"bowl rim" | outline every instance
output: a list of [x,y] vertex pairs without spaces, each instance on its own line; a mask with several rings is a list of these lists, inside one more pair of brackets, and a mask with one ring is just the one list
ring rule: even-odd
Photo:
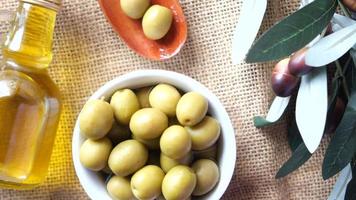
[[[222,172],[221,172],[219,181],[212,193],[208,198],[201,197],[196,199],[207,199],[211,200],[220,199],[227,189],[230,183],[235,170],[236,160],[236,142],[235,131],[229,116],[223,105],[220,101],[209,89],[199,82],[192,78],[183,74],[171,71],[163,70],[137,70],[119,76],[110,81],[107,82],[103,85],[90,96],[88,100],[93,99],[99,99],[104,96],[108,100],[108,93],[112,94],[116,90],[126,87],[133,88],[132,86],[118,86],[121,84],[129,81],[133,79],[148,78],[154,79],[156,76],[167,80],[168,81],[177,81],[189,88],[194,86],[199,88],[199,92],[205,97],[209,96],[209,108],[212,104],[218,111],[214,116],[218,115],[218,118],[224,120],[224,127],[221,123],[221,128],[224,134],[228,139],[223,141],[227,143],[229,152],[228,153],[221,154],[223,162],[218,164],[219,166],[224,163],[224,181],[222,181]],[[103,190],[103,188],[96,187],[85,180],[92,179],[92,177],[97,176],[97,172],[92,172],[82,166],[79,160],[79,149],[80,145],[84,139],[80,132],[78,118],[77,117],[72,138],[72,157],[76,175],[83,189],[91,199],[97,199],[99,190]],[[152,82],[152,85],[163,82],[161,81]],[[143,87],[148,84],[139,85],[135,88]],[[175,87],[182,89],[179,85]],[[104,200],[101,196],[99,200]],[[106,193],[106,187],[104,189]]]

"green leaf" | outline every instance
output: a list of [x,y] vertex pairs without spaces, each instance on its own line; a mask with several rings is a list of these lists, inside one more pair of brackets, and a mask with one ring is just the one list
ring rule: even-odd
[[316,0],[287,17],[272,27],[257,40],[250,50],[246,58],[246,62],[258,62],[276,60],[288,56],[305,46],[317,36],[327,26],[336,10],[337,4],[337,0]]
[[283,164],[283,165],[279,170],[276,175],[276,178],[281,178],[289,174],[297,169],[305,163],[312,155],[308,150],[303,142],[300,134],[295,121],[294,119],[288,131],[288,140],[290,145],[293,152],[292,155],[287,162]]
[[272,125],[277,122],[272,122],[268,121],[264,118],[260,116],[255,116],[253,119],[254,125],[256,128],[260,128]]
[[294,119],[290,126],[288,130],[288,141],[292,151],[293,153],[303,141],[298,129],[295,119]]
[[285,176],[294,171],[304,164],[305,162],[309,160],[312,155],[308,150],[304,143],[301,143],[296,149],[293,153],[289,160],[281,167],[276,176],[276,178],[281,178]]
[[331,94],[328,101],[329,102],[326,123],[324,132],[327,134],[333,133],[335,128],[336,128],[334,125],[336,121],[335,122],[336,117],[334,116],[338,113],[335,113],[336,103],[338,96],[340,95],[341,89],[342,76],[339,75],[337,71],[336,71],[333,80],[332,78],[331,89]]
[[329,97],[329,104],[328,113],[333,110],[336,102],[337,97],[339,94],[340,88],[341,86],[342,76],[338,75],[336,71],[335,76],[334,78],[333,78],[331,87],[332,91],[331,95]]
[[355,49],[351,49],[350,51],[350,55],[353,61],[352,63],[351,61],[349,66],[346,66],[347,68],[346,74],[346,78],[347,84],[349,88],[351,91],[355,91],[356,89],[356,51]]
[[345,198],[345,200],[356,200],[356,178],[354,177],[348,184],[346,191]]
[[345,113],[340,123],[335,132],[335,134],[332,138],[330,143],[326,151],[325,157],[323,163],[323,167],[322,172],[324,180],[333,176],[342,170],[346,165],[350,163],[356,151],[356,91],[351,96],[347,105]]
[[353,160],[351,164],[353,177],[356,178],[356,155],[355,155]]

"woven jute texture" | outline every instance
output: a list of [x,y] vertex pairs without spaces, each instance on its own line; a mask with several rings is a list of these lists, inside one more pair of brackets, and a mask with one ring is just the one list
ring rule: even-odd
[[[285,118],[275,126],[263,129],[257,129],[253,126],[252,117],[256,115],[265,115],[274,96],[269,83],[272,68],[274,63],[250,64],[233,65],[231,61],[231,41],[242,4],[240,0],[181,0],[188,24],[189,35],[185,46],[177,56],[165,62],[155,62],[142,58],[129,49],[118,37],[104,17],[96,0],[64,0],[63,8],[59,14],[56,29],[54,49],[54,60],[50,70],[51,75],[60,88],[64,99],[64,107],[51,161],[48,177],[43,185],[34,190],[26,191],[0,190],[0,199],[52,199],[56,200],[81,199],[88,199],[77,178],[72,164],[71,147],[72,132],[77,115],[88,97],[99,87],[109,80],[128,72],[139,69],[162,69],[175,71],[188,75],[201,82],[217,95],[224,105],[230,116],[236,132],[237,150],[238,157],[234,176],[228,189],[222,199],[304,199],[326,199],[335,180],[323,181],[321,177],[321,163],[328,139],[324,139],[319,149],[309,162],[299,170],[286,178],[277,181],[274,176],[278,169],[289,157],[291,153],[287,143]],[[282,18],[298,8],[298,0],[268,0],[268,9],[261,29],[263,31]],[[17,0],[0,0],[0,9],[13,9],[18,5]],[[0,31],[5,32],[6,24],[0,26]]]

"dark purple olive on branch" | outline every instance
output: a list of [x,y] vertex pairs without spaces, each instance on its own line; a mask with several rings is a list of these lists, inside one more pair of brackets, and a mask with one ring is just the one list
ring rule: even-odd
[[272,82],[272,88],[276,95],[282,97],[286,97],[291,95],[293,91],[297,86],[299,81],[299,77],[297,77],[291,74],[288,68],[289,58],[286,58],[277,63],[274,68],[272,74],[272,79],[271,84]]
[[356,12],[356,0],[342,0],[342,3],[349,9],[354,12]]
[[290,60],[288,65],[290,73],[296,76],[300,76],[299,77],[308,73],[312,70],[312,67],[309,66],[305,64],[305,57],[306,53],[309,48],[307,47],[305,47],[299,50],[291,56]]

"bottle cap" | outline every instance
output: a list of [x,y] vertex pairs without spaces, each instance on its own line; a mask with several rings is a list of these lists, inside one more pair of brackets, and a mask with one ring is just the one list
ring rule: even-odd
[[29,3],[35,4],[48,8],[52,9],[56,11],[58,11],[59,10],[61,6],[62,0],[21,0],[21,1]]

